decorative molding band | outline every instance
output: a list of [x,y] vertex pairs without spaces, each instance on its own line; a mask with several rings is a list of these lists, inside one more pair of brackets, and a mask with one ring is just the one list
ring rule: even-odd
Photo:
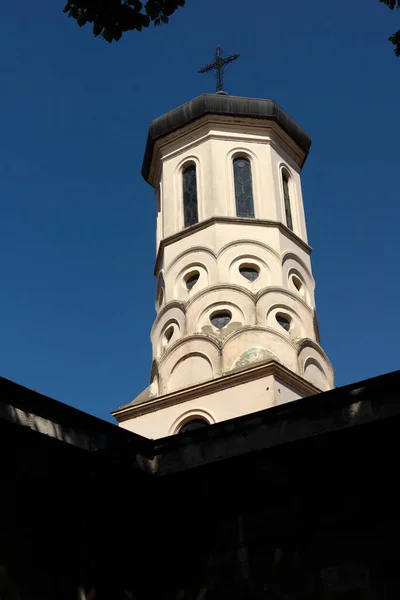
[[285,235],[299,246],[310,256],[313,249],[285,225],[281,222],[261,219],[236,217],[215,216],[191,226],[161,240],[157,254],[154,270],[154,275],[157,276],[162,262],[162,258],[165,247],[206,228],[218,223],[223,224],[245,225],[269,227],[277,228]]
[[127,405],[116,410],[110,414],[116,418],[118,422],[122,422],[149,413],[204,396],[212,394],[269,375],[275,375],[282,383],[286,384],[299,393],[305,396],[317,394],[321,392],[317,387],[274,360],[271,360],[242,371],[230,372],[212,380],[208,381],[160,396],[135,406]]
[[304,299],[294,292],[282,286],[267,286],[255,293],[252,292],[246,288],[237,284],[223,283],[204,288],[198,292],[191,298],[187,301],[172,300],[164,305],[155,318],[151,331],[151,336],[162,318],[167,314],[170,309],[177,308],[185,315],[189,307],[202,297],[217,291],[226,290],[231,290],[249,298],[256,306],[261,298],[271,293],[279,293],[301,304],[310,314],[313,318],[316,310],[308,304]]
[[197,342],[202,341],[208,343],[216,348],[220,355],[221,349],[221,344],[219,340],[212,336],[207,334],[194,332],[190,334],[183,336],[171,344],[163,354],[163,355],[158,358],[158,366],[161,367],[168,357],[175,352],[177,348],[188,343],[193,341]]
[[227,283],[220,283],[202,289],[194,295],[187,301],[186,306],[186,310],[199,299],[210,294],[214,292],[221,292],[221,290],[229,290],[245,296],[255,304],[255,294],[243,286],[237,284]]

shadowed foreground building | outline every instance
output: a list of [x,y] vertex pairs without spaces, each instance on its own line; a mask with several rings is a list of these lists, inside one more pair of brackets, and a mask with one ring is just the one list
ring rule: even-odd
[[144,177],[157,191],[157,316],[152,330],[153,360],[150,385],[137,399],[114,412],[120,428],[0,378],[0,442],[4,459],[2,467],[0,558],[0,600],[103,600],[318,600],[385,600],[398,597],[400,581],[397,564],[400,544],[396,473],[400,404],[400,371],[334,390],[332,368],[321,346],[315,310],[314,289],[299,177],[311,140],[273,101],[236,98],[220,94],[202,96],[152,122],[143,168]]
[[0,434],[4,460],[0,502],[3,518],[0,540],[0,597],[4,599],[105,598],[186,600],[215,599],[329,599],[348,600],[397,598],[400,581],[397,563],[400,549],[400,524],[398,515],[396,470],[400,406],[399,399],[400,373],[397,372],[182,434],[151,441],[90,416],[3,379],[0,383],[1,401]]

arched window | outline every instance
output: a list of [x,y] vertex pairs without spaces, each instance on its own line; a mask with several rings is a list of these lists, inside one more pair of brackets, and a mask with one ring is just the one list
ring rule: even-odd
[[287,227],[293,231],[293,222],[292,218],[291,205],[289,185],[289,176],[286,171],[282,170],[282,180],[283,190],[284,202],[286,222]]
[[183,198],[184,220],[184,226],[188,227],[197,223],[198,221],[198,208],[197,189],[196,166],[192,164],[183,169]]
[[251,163],[249,159],[244,157],[237,157],[233,159],[234,182],[236,209],[236,215],[239,217],[246,217],[255,218],[254,209],[252,183]]
[[203,419],[199,418],[194,418],[183,425],[178,432],[179,433],[187,433],[192,431],[206,426],[210,424],[209,423]]

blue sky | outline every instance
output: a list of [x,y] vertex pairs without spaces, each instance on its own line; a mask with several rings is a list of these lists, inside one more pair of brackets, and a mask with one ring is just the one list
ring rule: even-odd
[[0,374],[10,379],[110,421],[109,411],[129,401],[147,385],[151,361],[149,334],[154,316],[155,203],[152,191],[139,174],[150,120],[202,93],[214,91],[214,77],[196,72],[211,60],[216,44],[227,53],[241,53],[240,60],[226,69],[226,90],[233,95],[273,98],[313,137],[313,146],[303,172],[303,190],[316,286],[316,300],[323,345],[335,368],[337,386],[398,369],[399,318],[396,313],[400,291],[398,235],[400,216],[398,173],[400,58],[396,59],[387,38],[400,26],[400,19],[376,0],[323,2],[315,0],[276,2],[267,1],[189,0],[167,26],[127,35],[116,45],[93,38],[89,27],[80,29],[62,14],[63,0],[45,0],[39,3],[8,3],[2,8],[0,124],[0,267],[2,285],[0,295]]

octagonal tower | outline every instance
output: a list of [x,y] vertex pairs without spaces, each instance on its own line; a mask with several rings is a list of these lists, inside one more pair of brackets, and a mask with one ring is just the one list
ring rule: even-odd
[[314,289],[302,196],[300,174],[312,140],[274,101],[236,97],[218,93],[202,95],[151,122],[142,171],[143,177],[155,190],[157,204],[156,317],[151,333],[153,360],[149,387],[133,401],[112,413],[122,426],[147,437],[158,438],[184,430],[250,413],[333,388],[333,369],[320,344],[315,308]]

